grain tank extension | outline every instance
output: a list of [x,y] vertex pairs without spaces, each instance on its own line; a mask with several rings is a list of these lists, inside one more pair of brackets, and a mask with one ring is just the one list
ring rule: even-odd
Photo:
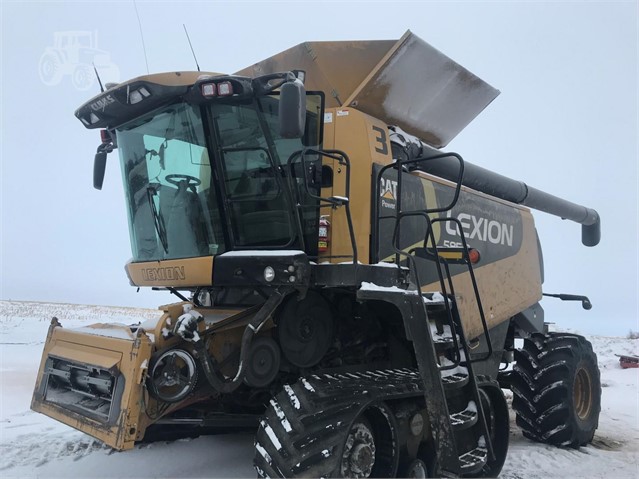
[[[588,340],[578,335],[546,332],[541,304],[543,269],[540,245],[530,207],[582,224],[582,243],[592,247],[600,241],[598,213],[467,162],[458,154],[441,150],[496,98],[498,91],[408,31],[398,41],[307,42],[230,75],[210,72],[176,72],[146,75],[112,86],[85,103],[75,113],[84,126],[102,133],[95,159],[94,185],[101,190],[106,162],[121,164],[133,257],[125,266],[130,285],[170,290],[180,301],[160,307],[157,320],[139,324],[95,324],[76,329],[64,329],[54,317],[49,329],[31,407],[123,451],[139,442],[250,427],[256,431],[254,466],[260,477],[384,477],[497,476],[507,458],[510,414],[501,388],[512,388],[518,425],[528,439],[577,448],[591,441],[597,427],[601,393],[597,359]],[[564,295],[565,299],[589,300],[585,296]]]

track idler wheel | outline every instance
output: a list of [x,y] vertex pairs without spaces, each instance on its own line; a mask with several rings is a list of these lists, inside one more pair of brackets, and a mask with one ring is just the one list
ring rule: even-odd
[[169,349],[171,350],[161,351],[152,356],[149,372],[148,384],[150,393],[159,400],[170,403],[175,403],[180,401],[187,397],[194,389],[197,383],[198,372],[195,360],[189,352],[181,349]]
[[597,357],[592,348],[591,343],[581,336],[567,333],[552,333],[546,334],[536,333],[525,339],[523,348],[515,352],[516,363],[512,376],[513,408],[517,413],[517,424],[522,430],[524,436],[533,440],[560,446],[578,447],[591,442],[597,427],[601,406],[601,393],[600,374],[597,363]]
[[340,477],[365,478],[371,476],[376,457],[375,456],[376,450],[375,439],[370,422],[364,418],[359,418],[352,426],[345,443],[340,468]]
[[396,424],[392,417],[392,411],[382,404],[368,406],[353,422],[342,449],[342,454],[338,477],[347,478],[393,477],[397,467],[398,454],[396,450]]
[[407,469],[406,476],[408,478],[423,478],[434,477],[428,474],[428,468],[426,464],[423,460],[419,459],[414,459],[409,465]]
[[307,368],[316,365],[324,356],[333,342],[334,334],[334,328],[333,317],[329,305],[319,294],[310,291],[305,298],[299,301],[295,298],[290,298],[282,310],[277,320],[279,340],[285,358],[294,365],[301,368]]
[[497,381],[491,380],[487,377],[479,376],[477,380],[482,409],[484,413],[493,449],[494,455],[493,459],[489,458],[487,462],[479,473],[473,474],[473,477],[497,477],[501,471],[506,458],[508,449],[510,428],[509,409],[506,399]]

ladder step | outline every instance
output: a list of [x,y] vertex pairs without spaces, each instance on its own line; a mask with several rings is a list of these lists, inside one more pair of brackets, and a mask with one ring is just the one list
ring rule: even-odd
[[480,471],[487,461],[488,452],[486,447],[479,446],[474,449],[463,454],[459,458],[461,470],[462,474],[474,474]]
[[[437,327],[435,323],[431,321],[430,326],[431,332],[431,336],[437,352],[441,352],[446,351],[456,346],[459,347],[460,341],[459,334],[454,339],[452,333],[449,325],[443,325],[443,330],[440,334],[437,330]],[[457,339],[457,345],[454,340]]]
[[[437,329],[437,325],[431,321],[430,323],[431,335],[434,343],[453,343],[453,338],[450,326],[446,324],[442,325],[443,330],[440,334]],[[460,336],[457,336],[458,341]]]
[[422,292],[424,301],[427,307],[444,306],[446,299],[440,292],[436,291],[437,292]]
[[477,423],[478,418],[477,407],[474,401],[470,401],[467,406],[465,410],[451,414],[450,417],[451,423],[455,431],[465,430],[473,426]]
[[469,380],[468,374],[460,373],[456,373],[451,375],[446,376],[442,376],[442,382],[446,391],[450,391],[457,390],[463,387],[468,384]]

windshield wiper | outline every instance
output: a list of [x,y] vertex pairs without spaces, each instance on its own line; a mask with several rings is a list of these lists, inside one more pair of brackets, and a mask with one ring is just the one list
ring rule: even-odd
[[168,243],[164,223],[157,210],[155,204],[153,200],[153,196],[157,195],[157,190],[152,186],[147,186],[147,197],[149,202],[153,217],[154,221],[154,225],[163,247],[165,254],[168,254]]

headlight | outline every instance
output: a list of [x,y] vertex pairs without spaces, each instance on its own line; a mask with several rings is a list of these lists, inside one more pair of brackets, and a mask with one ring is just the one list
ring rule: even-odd
[[267,282],[271,282],[274,280],[275,276],[275,272],[273,268],[269,266],[267,266],[264,270],[264,278]]

